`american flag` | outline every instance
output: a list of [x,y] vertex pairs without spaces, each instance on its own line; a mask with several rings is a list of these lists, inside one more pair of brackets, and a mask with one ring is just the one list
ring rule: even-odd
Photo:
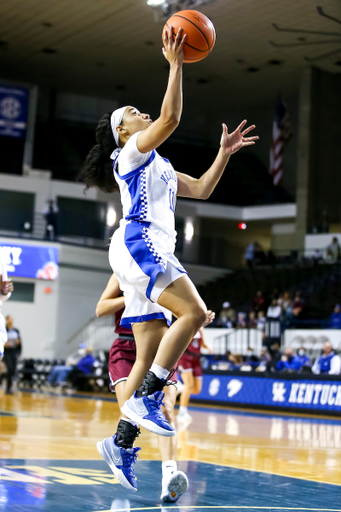
[[286,107],[279,95],[276,103],[275,114],[273,124],[273,139],[270,151],[270,167],[269,171],[273,178],[273,182],[275,186],[281,185],[283,172],[283,153],[285,145],[289,140],[292,134],[290,123],[290,118]]

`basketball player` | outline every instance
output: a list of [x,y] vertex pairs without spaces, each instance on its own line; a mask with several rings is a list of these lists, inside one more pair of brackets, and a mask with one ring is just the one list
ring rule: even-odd
[[[114,342],[109,353],[109,364],[110,390],[116,392],[117,399],[120,409],[124,403],[124,393],[125,383],[136,359],[136,348],[132,330],[120,326],[120,321],[124,308],[124,300],[117,279],[113,273],[96,307],[96,316],[101,317],[111,315],[115,315],[116,332],[119,336]],[[161,501],[176,502],[179,498],[188,488],[188,481],[186,476],[182,471],[177,471],[176,454],[176,438],[166,438],[158,436],[159,446],[162,459],[162,486]],[[125,422],[130,423],[129,419],[122,415],[116,433],[116,441],[127,450],[132,450],[134,441],[141,431],[134,425],[121,429]],[[162,410],[170,424],[174,426],[174,408],[177,392],[174,381],[170,381],[171,385],[165,388],[164,406]],[[130,481],[122,475],[123,471],[114,466],[113,471],[123,485],[129,489],[135,490],[135,478]],[[106,461],[106,439],[102,442],[97,444],[100,453]],[[205,326],[212,322],[214,318],[213,312],[208,312]],[[135,447],[135,453],[140,449]]]
[[178,364],[178,369],[184,384],[180,398],[180,405],[179,412],[177,416],[177,420],[183,420],[188,421],[192,419],[192,418],[188,412],[188,405],[191,394],[199,394],[202,388],[202,371],[200,357],[201,349],[204,348],[211,352],[211,349],[204,343],[203,328],[201,328],[196,334],[181,357]]
[[3,303],[9,299],[13,290],[13,283],[8,280],[6,266],[4,262],[1,258],[1,252],[0,254],[0,360],[2,360],[4,353],[4,346],[7,341],[7,337],[6,322],[4,317],[1,313],[1,307]]
[[[258,137],[245,137],[255,126],[244,129],[246,120],[230,135],[224,124],[218,155],[209,170],[199,179],[175,172],[169,161],[164,159],[155,151],[174,131],[179,124],[182,110],[182,67],[184,58],[183,47],[186,37],[180,28],[175,38],[171,27],[168,35],[164,34],[164,55],[170,65],[169,79],[159,118],[155,122],[132,106],[122,107],[103,117],[97,127],[96,136],[98,144],[93,147],[87,157],[80,176],[88,187],[97,186],[103,191],[110,192],[120,189],[123,214],[119,229],[113,235],[109,251],[109,260],[125,298],[125,308],[121,321],[121,327],[132,327],[137,348],[136,362],[125,384],[125,403],[121,410],[133,422],[155,433],[170,437],[175,435],[175,431],[161,412],[162,390],[167,381],[169,373],[205,320],[207,310],[205,305],[181,264],[174,256],[175,242],[174,216],[176,196],[204,199],[210,196],[217,184],[231,155],[243,147],[253,144]],[[119,447],[113,441],[108,452],[112,454],[112,465],[117,460]],[[178,319],[169,328],[172,313]],[[130,463],[126,460],[127,471]]]

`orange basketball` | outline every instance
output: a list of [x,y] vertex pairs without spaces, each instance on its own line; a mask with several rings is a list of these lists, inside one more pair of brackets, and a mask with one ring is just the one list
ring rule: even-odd
[[176,13],[169,18],[164,26],[164,30],[169,33],[170,26],[173,26],[175,36],[181,26],[185,35],[187,33],[187,38],[184,47],[184,53],[185,57],[184,62],[189,63],[197,62],[205,58],[213,49],[216,39],[216,33],[213,23],[203,14],[194,10],[184,10]]

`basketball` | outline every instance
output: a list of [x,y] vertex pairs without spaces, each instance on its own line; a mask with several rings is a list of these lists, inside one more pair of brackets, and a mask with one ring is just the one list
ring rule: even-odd
[[163,30],[169,33],[170,26],[173,26],[175,36],[181,26],[185,35],[187,33],[187,38],[184,47],[184,63],[193,63],[203,60],[213,49],[216,39],[216,34],[214,26],[210,19],[203,14],[195,10],[184,10],[178,12],[170,17],[167,21]]

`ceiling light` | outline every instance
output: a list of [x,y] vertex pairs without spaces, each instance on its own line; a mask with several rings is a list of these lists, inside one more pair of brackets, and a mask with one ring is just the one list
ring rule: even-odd
[[147,4],[150,6],[159,6],[165,3],[165,0],[147,0]]
[[110,206],[107,211],[107,215],[106,220],[107,226],[112,227],[113,227],[116,221],[116,212],[114,208]]
[[185,230],[185,240],[189,242],[193,239],[194,233],[194,227],[193,222],[191,219],[187,219],[186,221]]

